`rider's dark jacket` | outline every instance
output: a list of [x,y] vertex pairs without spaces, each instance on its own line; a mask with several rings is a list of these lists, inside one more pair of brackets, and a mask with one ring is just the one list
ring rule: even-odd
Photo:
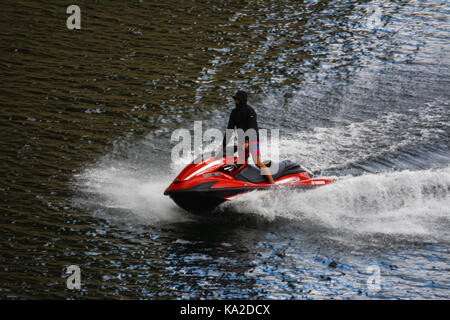
[[[252,107],[247,104],[247,96],[246,92],[242,91],[238,91],[233,98],[240,101],[232,111],[228,122],[227,129],[241,129],[245,132],[249,129],[254,129],[256,132],[256,139],[259,144],[259,137],[257,120],[257,116],[255,111]],[[223,141],[223,148],[225,149],[228,143],[231,136],[229,137],[225,134]],[[248,141],[248,137],[246,137],[246,141]]]

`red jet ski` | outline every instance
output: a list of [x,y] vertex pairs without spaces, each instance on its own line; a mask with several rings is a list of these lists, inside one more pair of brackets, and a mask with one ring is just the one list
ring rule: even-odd
[[200,161],[195,160],[183,169],[168,188],[165,190],[164,195],[168,195],[177,205],[186,210],[195,213],[210,212],[220,204],[240,194],[246,193],[255,190],[275,190],[281,188],[309,189],[330,184],[334,180],[319,178],[313,180],[306,170],[299,165],[289,160],[279,161],[277,172],[273,172],[277,166],[269,161],[264,163],[271,171],[275,184],[268,184],[266,177],[260,173],[260,169],[256,165],[242,164],[237,164],[237,158],[231,158],[211,156]]

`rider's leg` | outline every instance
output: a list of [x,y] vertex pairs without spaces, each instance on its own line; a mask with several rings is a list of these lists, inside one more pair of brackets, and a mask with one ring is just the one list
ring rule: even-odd
[[237,151],[238,155],[238,163],[241,164],[247,164],[248,157],[247,152],[248,145],[246,143],[243,147],[238,145]]
[[265,166],[265,165],[261,160],[260,156],[257,156],[257,159],[256,164],[264,173],[269,181],[270,184],[274,184],[274,181],[269,169]]
[[259,144],[256,142],[252,142],[250,148],[250,152],[252,155],[253,160],[258,167],[264,172],[264,174],[267,178],[270,184],[273,184],[274,182],[273,178],[270,172],[270,171],[261,160],[259,148]]

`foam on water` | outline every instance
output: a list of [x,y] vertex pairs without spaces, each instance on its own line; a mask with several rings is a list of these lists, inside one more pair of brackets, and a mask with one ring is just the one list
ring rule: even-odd
[[80,188],[83,192],[88,194],[88,197],[78,202],[85,206],[88,205],[95,207],[95,211],[107,218],[114,218],[126,222],[130,222],[130,220],[137,220],[141,223],[173,222],[186,219],[181,210],[175,205],[171,199],[163,195],[165,189],[168,185],[168,178],[147,172],[140,172],[126,167],[122,167],[117,164],[117,166],[102,166],[85,170],[82,174],[76,177]]
[[250,213],[255,213],[269,219],[280,217],[292,219],[320,227],[361,234],[366,233],[402,234],[407,235],[424,235],[439,239],[450,239],[450,167],[441,169],[416,171],[405,171],[377,174],[366,174],[355,177],[349,176],[341,178],[333,184],[304,192],[281,191],[277,193],[268,195],[258,192],[254,192],[243,195],[224,205],[241,212]]

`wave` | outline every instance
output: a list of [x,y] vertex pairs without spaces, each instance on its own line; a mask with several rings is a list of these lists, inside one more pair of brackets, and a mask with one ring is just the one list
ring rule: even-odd
[[266,195],[261,192],[254,192],[243,195],[223,206],[244,213],[254,213],[271,220],[279,217],[299,221],[317,227],[347,232],[357,234],[373,234],[377,233],[388,234],[423,235],[446,240],[450,239],[450,167],[442,169],[415,171],[405,171],[377,174],[365,174],[357,177],[349,176],[339,178],[334,184],[304,192],[295,192],[287,191]]
[[[313,171],[326,169],[337,166],[344,167],[369,158],[390,154],[401,153],[409,148],[417,148],[417,146],[425,146],[430,149],[434,148],[436,143],[442,142],[448,139],[447,133],[448,125],[445,119],[447,114],[443,110],[443,104],[425,104],[420,113],[413,116],[398,112],[386,112],[363,121],[355,122],[349,122],[341,119],[335,126],[325,127],[317,127],[287,136],[280,140],[280,156],[284,158],[295,159]],[[448,152],[448,147],[438,147],[438,151]]]

